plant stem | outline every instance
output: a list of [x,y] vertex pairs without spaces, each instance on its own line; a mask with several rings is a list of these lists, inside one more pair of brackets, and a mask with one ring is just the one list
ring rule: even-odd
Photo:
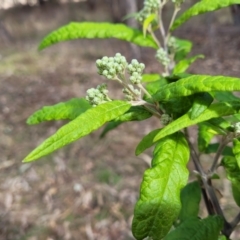
[[139,84],[136,85],[140,88],[138,89],[141,89],[151,100],[152,98],[152,97],[150,93],[144,88],[142,84],[139,83]]
[[175,7],[171,20],[167,31],[166,43],[166,45],[171,35],[171,28],[174,22],[178,12],[180,11],[180,7]]
[[164,45],[164,48],[166,51],[165,47],[166,47],[165,45],[166,41],[165,43],[166,34],[165,29],[163,24],[162,15],[162,10],[165,4],[166,4],[166,0],[164,0],[160,5],[158,17],[159,16],[158,18],[159,28],[163,41]]
[[153,31],[151,26],[149,26],[148,30],[154,40],[158,46],[159,49],[161,46],[160,42],[159,41]]
[[209,171],[210,174],[214,173],[214,172],[216,169],[218,162],[219,159],[222,153],[222,152],[228,143],[229,143],[230,139],[226,136],[227,137],[224,137],[222,141],[221,141],[216,153],[215,157],[214,158],[213,163]]

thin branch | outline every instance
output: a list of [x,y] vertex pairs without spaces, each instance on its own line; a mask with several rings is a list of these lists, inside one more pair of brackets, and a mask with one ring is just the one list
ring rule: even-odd
[[230,234],[228,235],[230,235],[235,228],[237,226],[240,221],[240,213],[238,213],[238,214],[230,224],[232,229],[231,230]]
[[159,41],[154,33],[154,31],[153,31],[151,26],[149,26],[148,31],[151,35],[154,40],[158,46],[159,49],[161,46],[160,42]]
[[197,154],[193,145],[189,139],[189,136],[187,128],[185,128],[184,131],[187,141],[190,147],[190,153],[195,166],[196,170],[200,173],[201,177],[206,175],[199,160],[199,158]]
[[171,35],[171,28],[174,22],[178,12],[180,11],[180,7],[175,7],[171,20],[167,31],[166,43],[166,45]]
[[227,137],[224,137],[219,146],[217,150],[216,154],[214,158],[213,163],[209,171],[211,173],[213,173],[215,171],[218,164],[219,159],[222,153],[222,152],[228,143],[229,143],[230,139],[226,136]]
[[141,89],[151,100],[152,98],[152,97],[150,93],[144,88],[142,84],[139,83],[139,84],[136,85],[140,88],[138,89]]
[[163,23],[162,16],[162,12],[163,8],[167,1],[165,0],[160,4],[159,12],[158,17],[159,15],[158,19],[159,25],[159,29],[164,43],[164,47],[166,51],[165,41],[166,35],[165,29]]

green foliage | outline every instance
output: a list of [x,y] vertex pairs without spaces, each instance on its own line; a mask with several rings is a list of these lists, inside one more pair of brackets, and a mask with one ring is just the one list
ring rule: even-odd
[[178,63],[175,67],[173,71],[173,74],[176,74],[183,73],[188,69],[190,65],[196,61],[196,60],[200,58],[204,58],[204,55],[196,55],[196,56],[186,59],[184,59],[178,62]]
[[221,230],[223,226],[223,221],[221,217],[217,216],[210,216],[204,219],[192,218],[190,218],[185,221],[178,227],[173,231],[168,234],[166,238],[163,239],[165,240],[178,240],[182,239],[187,240],[218,240],[219,233]]
[[70,143],[75,141],[97,129],[107,122],[112,120],[117,117],[121,115],[129,109],[131,105],[127,102],[121,101],[111,101],[113,102],[108,102],[100,105],[94,108],[92,108],[87,111],[79,116],[69,123],[60,128],[56,133],[47,139],[29,154],[24,160],[24,162],[30,162],[49,154],[58,149]]
[[201,115],[210,105],[213,101],[214,100],[212,96],[208,93],[198,93],[200,94],[196,94],[194,99],[192,108],[190,110],[189,115],[190,113],[190,118],[191,120],[195,119]]
[[157,45],[149,35],[144,36],[142,32],[138,30],[130,28],[123,24],[100,23],[90,22],[81,23],[73,22],[60,28],[54,31],[44,38],[40,44],[39,49],[41,50],[56,43],[65,41],[70,40],[83,38],[90,39],[94,39],[98,38],[101,39],[114,38],[130,42],[140,46],[155,48],[157,48]]
[[142,239],[148,236],[154,240],[156,239],[160,239],[165,236],[170,229],[173,223],[176,219],[181,209],[180,190],[186,185],[188,177],[188,172],[186,165],[189,159],[189,149],[183,133],[177,133],[167,137],[158,142],[154,150],[154,154],[152,162],[152,166],[150,169],[146,170],[144,174],[140,192],[140,198],[135,206],[133,223],[132,226],[133,233],[136,239]]
[[222,160],[221,164],[225,169],[227,174],[227,178],[231,181],[232,186],[232,190],[234,199],[238,206],[240,206],[240,170],[239,165],[235,157],[231,156],[225,156]]
[[196,181],[194,182],[189,183],[182,189],[181,194],[181,201],[182,205],[180,213],[178,219],[181,221],[179,222],[183,222],[188,219],[193,217],[197,218],[198,216],[199,210],[199,206],[201,199],[201,188],[199,184],[200,183]]
[[236,78],[220,76],[197,75],[193,75],[186,78],[183,78],[176,82],[170,84],[162,88],[154,95],[153,96],[156,101],[160,101],[169,99],[182,96],[187,96],[191,95],[195,93],[203,92],[220,91],[239,91],[240,89],[239,78]]
[[208,12],[214,11],[222,8],[227,7],[233,4],[240,4],[240,0],[203,0],[199,2],[198,2],[195,4],[185,12],[177,19],[175,21],[172,27],[172,31],[173,30],[177,28],[188,20],[192,17],[195,16]]
[[87,101],[83,98],[74,98],[66,102],[62,102],[52,106],[46,106],[32,114],[27,120],[27,124],[31,125],[34,124],[38,124],[44,121],[59,120],[72,120],[76,118],[78,116],[83,113],[90,108],[91,108],[91,106],[88,101]]
[[[129,42],[142,47],[149,47],[156,50],[155,58],[163,67],[162,72],[151,74],[143,74],[146,65],[133,58],[129,64],[126,58],[119,53],[112,57],[103,56],[96,61],[98,73],[108,81],[115,81],[121,86],[125,100],[114,100],[109,97],[106,82],[95,87],[87,90],[85,98],[77,98],[51,106],[43,107],[28,118],[27,124],[36,124],[44,121],[65,119],[70,121],[36,148],[23,161],[30,162],[49,154],[89,134],[95,130],[105,125],[100,137],[104,137],[110,130],[114,129],[125,122],[134,121],[142,121],[154,116],[158,119],[159,126],[142,138],[136,149],[136,156],[155,144],[151,166],[144,173],[140,189],[140,195],[135,207],[132,225],[132,232],[137,240],[142,240],[147,237],[154,240],[207,240],[228,239],[239,221],[240,212],[230,224],[226,218],[216,196],[213,179],[217,181],[223,176],[217,173],[220,160],[232,185],[233,198],[240,207],[240,98],[233,91],[240,91],[240,79],[234,77],[193,74],[186,73],[191,64],[204,55],[199,55],[187,57],[192,48],[192,43],[187,40],[176,38],[171,32],[192,17],[207,12],[240,3],[240,0],[205,0],[199,1],[187,10],[176,20],[175,19],[185,0],[171,0],[174,10],[169,24],[166,29],[162,19],[162,11],[168,1],[152,0],[144,0],[143,9],[139,12],[133,15],[142,26],[142,31],[121,24],[85,22],[81,23],[74,22],[57,29],[44,38],[39,47],[40,50],[56,43],[74,39],[104,39],[113,38]],[[194,175],[197,180],[187,184],[189,173],[186,166],[190,157],[190,152],[195,168]],[[206,218],[202,219],[199,210],[201,194],[209,214]],[[99,171],[99,180],[108,183],[112,181],[110,171]],[[201,157],[202,153],[207,154],[213,158],[208,169],[202,166]],[[188,128],[195,125],[198,126],[196,135]]]
[[121,124],[128,121],[141,121],[151,117],[152,115],[151,113],[142,107],[136,106],[137,107],[132,107],[125,113],[121,116],[117,117],[114,121],[108,123],[102,132],[100,136],[101,138],[105,136],[108,132],[114,129],[120,125]]
[[213,104],[207,109],[198,117],[192,120],[190,118],[188,113],[184,115],[176,120],[172,122],[161,130],[159,132],[155,137],[153,141],[154,142],[155,142],[164,137],[171,134],[176,132],[189,126],[191,126],[198,123],[206,121],[212,118],[218,118],[216,117],[231,115],[239,112],[240,110],[240,102],[225,102],[223,103],[219,103]]

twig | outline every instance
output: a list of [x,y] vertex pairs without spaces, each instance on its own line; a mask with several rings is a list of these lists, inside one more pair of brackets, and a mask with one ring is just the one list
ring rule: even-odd
[[227,137],[224,137],[219,146],[217,150],[216,154],[214,158],[213,163],[209,171],[212,174],[216,169],[218,162],[219,159],[221,154],[222,154],[222,152],[228,143],[229,143],[230,139],[226,136]]
[[178,12],[180,11],[180,8],[179,7],[175,7],[171,20],[167,31],[166,43],[166,45],[171,35],[171,28],[174,22]]

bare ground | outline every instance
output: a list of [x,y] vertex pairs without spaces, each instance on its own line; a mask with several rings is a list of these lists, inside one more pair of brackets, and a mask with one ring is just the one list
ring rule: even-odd
[[[22,164],[21,160],[35,147],[59,128],[64,122],[50,122],[41,124],[37,126],[27,126],[25,122],[28,116],[36,110],[45,105],[50,105],[76,97],[83,97],[87,89],[95,86],[105,80],[97,75],[95,64],[96,59],[105,55],[112,55],[119,51],[130,60],[131,50],[130,45],[114,40],[83,40],[59,44],[39,53],[36,48],[40,40],[47,32],[63,24],[73,20],[106,20],[110,19],[105,6],[101,6],[98,10],[90,13],[83,3],[78,5],[66,5],[53,8],[11,10],[4,14],[3,18],[7,28],[13,37],[13,41],[9,42],[5,37],[0,35],[0,107],[1,111],[0,120],[0,224],[0,240],[7,240],[56,240],[77,240],[81,239],[98,240],[133,239],[131,232],[131,223],[134,205],[137,199],[142,174],[148,165],[149,158],[147,154],[135,158],[134,150],[141,137],[157,126],[157,121],[153,119],[139,123],[128,123],[111,132],[102,141],[98,140],[101,131],[97,131],[89,136],[54,153],[33,164]],[[229,13],[225,11],[187,24],[175,34],[194,41],[193,54],[203,53],[206,57],[206,61],[199,61],[192,66],[190,71],[194,73],[235,76],[240,77],[240,27],[233,27],[229,18],[222,18]],[[229,185],[227,181],[222,181],[219,188],[226,195],[221,201],[230,219],[236,211],[236,207],[229,197]],[[147,66],[146,72],[156,72],[159,67],[151,56],[155,53],[148,49],[142,52],[142,60]],[[109,83],[112,96],[120,96],[122,90],[114,83]],[[232,239],[239,239],[236,232]]]

